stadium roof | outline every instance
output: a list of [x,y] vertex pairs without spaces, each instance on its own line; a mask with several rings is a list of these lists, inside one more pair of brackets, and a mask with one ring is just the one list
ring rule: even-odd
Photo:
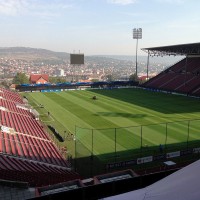
[[200,160],[197,161],[182,169],[153,184],[145,188],[126,193],[106,198],[103,199],[106,200],[131,200],[135,199],[140,200],[167,200],[171,199],[184,200],[199,200],[200,194],[199,186],[200,182],[200,175],[199,171],[200,165]]
[[147,48],[143,48],[142,50],[150,54],[150,56],[157,56],[174,55],[200,55],[200,43],[191,43],[189,44],[182,44],[169,46],[155,47]]

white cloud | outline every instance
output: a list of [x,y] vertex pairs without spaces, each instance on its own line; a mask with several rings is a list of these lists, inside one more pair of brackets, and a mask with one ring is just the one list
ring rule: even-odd
[[67,9],[70,7],[72,7],[73,6],[69,4],[62,0],[58,1],[53,0],[49,1],[43,1],[43,2],[39,0],[0,0],[0,14],[12,16],[21,15],[30,15],[54,17],[59,15],[61,10]]
[[109,4],[110,3],[115,4],[125,5],[132,4],[136,2],[136,0],[107,0]]
[[27,1],[26,3],[26,0],[1,0],[0,3],[0,14],[9,15],[16,15],[18,14],[25,9]]
[[176,4],[182,4],[187,0],[155,0],[158,1],[159,3],[163,3]]

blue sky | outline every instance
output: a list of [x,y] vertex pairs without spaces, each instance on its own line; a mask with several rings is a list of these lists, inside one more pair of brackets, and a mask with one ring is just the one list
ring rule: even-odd
[[[178,44],[191,43],[200,42],[200,0],[0,0],[0,47],[23,46],[27,47],[40,48],[70,53],[79,51],[88,55],[134,55],[135,51],[136,41],[132,39],[132,28],[143,28],[143,39],[139,41],[139,48]],[[144,55],[143,51],[139,51],[138,55]]]

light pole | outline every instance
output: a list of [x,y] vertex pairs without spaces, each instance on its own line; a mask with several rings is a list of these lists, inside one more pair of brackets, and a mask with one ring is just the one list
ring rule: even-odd
[[137,40],[136,43],[136,78],[138,73],[137,72],[137,57],[138,45],[138,39],[142,39],[142,28],[134,28],[133,31],[133,39],[136,39]]

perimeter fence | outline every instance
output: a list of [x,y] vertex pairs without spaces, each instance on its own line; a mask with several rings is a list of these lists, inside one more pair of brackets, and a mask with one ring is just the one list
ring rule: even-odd
[[[151,155],[158,155],[164,152],[170,152],[187,149],[191,148],[200,147],[200,119],[195,119],[191,120],[188,120],[146,125],[138,126],[123,127],[102,129],[91,129],[75,126],[75,151],[76,167],[81,168],[85,167],[91,170],[90,166],[94,164],[100,169],[100,166],[104,166],[108,163],[123,161],[129,160],[146,156]],[[94,170],[94,167],[91,169]]]

